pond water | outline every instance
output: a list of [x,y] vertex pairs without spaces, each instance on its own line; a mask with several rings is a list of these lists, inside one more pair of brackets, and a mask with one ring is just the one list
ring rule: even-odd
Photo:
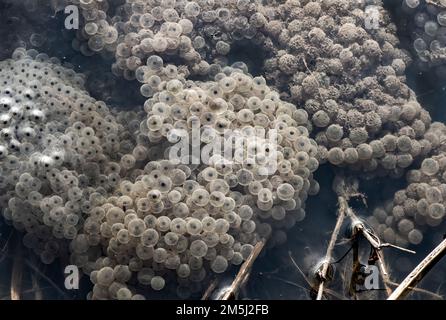
[[[34,48],[73,66],[74,70],[87,76],[85,86],[90,95],[96,99],[106,102],[109,107],[121,110],[135,110],[142,107],[146,100],[140,93],[140,83],[136,80],[126,80],[122,77],[116,77],[111,71],[114,56],[107,53],[86,56],[72,48],[76,32],[64,29],[65,14],[63,10],[67,4],[63,1],[51,1],[57,8],[36,9],[38,14],[24,11],[22,5],[31,6],[39,1],[10,1],[0,0],[0,60],[8,59],[17,47],[24,46],[28,49]],[[311,268],[324,257],[330,236],[336,222],[338,199],[332,188],[332,182],[339,169],[328,163],[320,165],[313,178],[320,183],[320,192],[315,196],[309,196],[305,208],[306,218],[287,231],[286,241],[272,249],[265,249],[255,263],[248,283],[240,292],[239,299],[313,299],[315,294],[311,291],[312,275]],[[23,233],[18,232],[8,223],[0,218],[0,299],[9,299],[14,262],[23,268],[22,298],[33,299],[37,297],[36,292],[40,291],[44,299],[84,299],[93,286],[86,275],[81,279],[80,290],[65,290],[63,270],[69,258],[65,256],[49,265],[42,264],[32,252],[20,244]],[[433,121],[446,122],[445,104],[446,100],[446,81],[436,75],[437,66],[422,71],[415,63],[405,70],[407,84],[414,92],[421,106],[429,111]],[[409,245],[417,254],[411,254],[392,247],[383,250],[391,279],[397,284],[440,242],[446,231],[444,223],[424,233],[424,241],[419,245]],[[374,208],[393,198],[395,192],[407,186],[404,178],[394,179],[384,177],[371,180],[360,179],[359,192],[364,193],[366,205],[357,197],[349,203],[361,218],[365,219],[372,214]],[[354,295],[348,291],[351,275],[352,258],[350,250],[352,246],[348,240],[349,224],[344,223],[334,253],[334,281],[328,286],[333,293],[327,295],[333,299],[351,299]],[[279,91],[288,78],[270,81],[262,64],[269,58],[268,47],[263,48],[241,40],[229,53],[229,62],[245,61],[254,76],[264,75],[271,86],[277,85]],[[442,259],[418,286],[430,292],[416,292],[410,295],[409,299],[431,299],[446,295],[446,288],[443,284],[446,277],[446,260]],[[401,0],[387,0],[384,7],[390,14],[397,27],[396,32],[402,46],[413,56],[413,29],[406,24],[413,19],[401,11]],[[383,299],[385,294],[382,289],[353,294],[360,299]],[[218,288],[222,289],[230,283],[239,267],[231,267],[220,279]],[[360,262],[366,265],[370,247],[366,241],[360,241]],[[110,15],[124,1],[108,1]],[[160,291],[154,298],[170,298],[175,297]],[[190,75],[190,80],[204,80],[206,75]],[[34,46],[30,41],[39,42],[37,36],[46,38],[44,42]],[[167,55],[166,61],[175,61],[175,57]],[[306,5],[307,11],[311,14],[311,5]],[[189,298],[200,298],[199,292]],[[302,0],[302,7],[310,1]],[[414,163],[411,168],[416,168],[419,163]],[[379,5],[380,1],[368,1]],[[307,68],[313,68],[309,60]],[[267,4],[276,1],[262,1]],[[20,259],[15,257],[22,252]],[[277,1],[280,5],[286,1]],[[35,289],[36,283],[40,289]]]

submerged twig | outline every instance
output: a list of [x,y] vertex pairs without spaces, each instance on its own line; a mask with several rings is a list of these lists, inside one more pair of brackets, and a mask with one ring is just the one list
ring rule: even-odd
[[430,253],[421,262],[403,281],[393,292],[389,297],[388,300],[396,300],[404,298],[424,277],[446,253],[446,238]]
[[382,250],[374,248],[375,255],[376,253],[378,267],[380,271],[383,281],[384,286],[387,296],[388,296],[392,293],[392,289],[389,287],[390,277],[386,267],[385,261],[384,254]]
[[372,247],[373,252],[372,253],[373,259],[378,265],[383,281],[386,293],[389,297],[392,293],[392,289],[388,286],[391,283],[389,274],[386,267],[384,255],[382,248],[387,247],[391,247],[403,251],[410,253],[415,254],[415,251],[407,249],[387,243],[381,243],[380,239],[373,233],[368,229],[365,226],[358,218],[349,207],[349,215],[353,220],[354,226],[356,231],[361,233],[364,237],[369,243]]
[[412,250],[398,246],[393,244],[387,243],[381,243],[380,246],[380,248],[389,247],[400,250],[401,251],[407,252],[408,253],[415,254],[416,252]]
[[[411,290],[414,292],[416,292],[430,296],[435,299],[439,300],[443,300],[444,299],[443,296],[434,292],[420,288],[414,287],[410,287],[410,291]],[[401,284],[395,283],[397,282],[390,281],[389,284],[390,285],[394,287],[397,287]]]
[[305,291],[309,291],[310,290],[306,287],[302,286],[297,283],[295,283],[289,280],[281,278],[282,277],[272,276],[274,275],[269,275],[266,277],[275,280],[277,280],[286,284],[288,284],[292,286],[296,287]]
[[351,218],[352,222],[355,232],[362,234],[369,243],[373,249],[372,249],[375,256],[375,259],[381,274],[386,292],[388,296],[392,293],[392,289],[389,286],[390,277],[385,264],[385,260],[384,255],[382,251],[382,246],[379,238],[368,230],[360,219],[356,215],[350,207],[346,203],[347,209],[347,215]]
[[11,300],[21,300],[21,290],[23,274],[23,262],[22,249],[22,245],[21,241],[19,237],[17,237],[17,244],[15,248],[12,271],[11,280],[10,296]]
[[341,197],[339,197],[339,203],[338,216],[336,224],[331,236],[324,260],[320,269],[317,273],[319,278],[319,283],[316,300],[321,300],[323,295],[324,290],[324,286],[327,280],[327,276],[331,262],[335,245],[341,228],[345,217],[345,203],[341,201]]
[[218,285],[218,279],[216,278],[212,280],[209,286],[203,295],[201,299],[202,300],[208,300]]
[[2,249],[0,251],[2,252],[6,252],[9,242],[11,239],[14,233],[14,231],[11,231],[9,234],[7,239],[6,240],[5,244],[4,244]]
[[0,250],[0,262],[2,262],[8,255],[8,245],[14,232],[12,231],[11,231],[3,246]]
[[359,245],[358,241],[354,241],[353,244],[352,251],[353,249],[352,267],[352,271],[350,283],[349,287],[349,291],[350,295],[352,295],[355,300],[357,299],[356,290],[356,285],[358,281],[358,273],[360,269],[361,265],[359,259]]
[[[35,272],[31,272],[32,287],[32,291],[30,291],[34,293],[34,299],[37,300],[43,300],[43,293],[42,289],[39,284],[39,278],[37,277]],[[33,260],[35,260],[34,258]]]
[[242,265],[236,277],[229,288],[224,292],[220,300],[228,300],[232,297],[235,297],[242,286],[244,282],[246,282],[247,278],[249,275],[252,267],[256,259],[265,246],[266,241],[267,240],[263,239],[255,245],[253,250],[248,258]]
[[429,4],[440,7],[441,8],[446,8],[446,6],[439,1],[437,0],[425,0],[427,4]]
[[387,243],[381,243],[381,240],[369,229],[365,225],[356,215],[348,203],[349,199],[353,197],[361,197],[361,193],[358,193],[354,185],[345,182],[344,178],[339,177],[342,188],[340,189],[338,198],[339,208],[343,210],[345,216],[350,218],[353,230],[353,250],[354,248],[353,257],[353,272],[350,285],[350,292],[352,293],[352,287],[355,283],[355,273],[360,265],[359,263],[357,235],[362,235],[370,245],[372,249],[372,251],[369,257],[369,263],[376,263],[380,271],[387,296],[392,295],[392,290],[389,285],[390,283],[390,276],[386,266],[384,255],[382,248],[387,247],[392,247],[406,252],[415,253],[414,251],[403,248]]
[[357,219],[356,215],[351,210],[349,215],[354,222],[355,232],[362,234],[367,241],[368,241],[372,248],[372,252],[373,260],[375,260],[378,265],[379,270],[383,280],[385,290],[388,296],[392,293],[392,291],[388,284],[390,280],[390,277],[385,264],[385,260],[383,252],[382,252],[379,239],[373,235],[365,228],[364,224]]
[[303,278],[307,283],[307,284],[311,285],[311,283],[304,273],[298,265],[294,258],[293,257],[290,251],[288,252],[291,262],[292,260],[292,263],[296,268]]
[[[292,263],[296,268],[300,274],[307,284],[311,286],[311,282],[301,269],[293,257],[290,251],[288,252],[289,256]],[[324,292],[325,292],[330,295],[341,300],[345,300],[345,297],[344,297],[337,293],[332,290],[325,288]],[[287,280],[279,278],[276,279],[281,280],[285,283],[301,288],[299,285]]]
[[66,293],[53,281],[48,277],[34,265],[31,261],[27,260],[25,260],[26,265],[39,275],[42,278],[46,281],[55,289],[64,297],[66,297]]
[[416,252],[412,250],[388,243],[381,243],[380,239],[373,233],[368,229],[365,226],[353,212],[351,210],[351,217],[354,219],[355,227],[363,234],[366,239],[371,245],[373,248],[377,249],[381,249],[385,247],[390,247],[409,253],[415,254]]
[[34,292],[34,299],[37,300],[43,300],[43,294],[38,282],[37,278],[34,273],[31,275],[32,281],[32,292]]

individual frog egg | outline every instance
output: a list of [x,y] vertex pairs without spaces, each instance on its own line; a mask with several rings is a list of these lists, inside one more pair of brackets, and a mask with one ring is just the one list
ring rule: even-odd
[[169,232],[164,235],[164,242],[169,246],[175,246],[177,243],[179,239],[179,235],[177,233],[171,232]]
[[202,231],[203,225],[202,227],[202,223],[200,220],[193,218],[189,218],[191,219],[187,220],[186,227],[187,232],[191,235],[198,235]]
[[187,264],[180,264],[177,268],[176,270],[178,277],[183,278],[188,278],[191,272],[190,266]]
[[110,267],[104,267],[98,271],[97,278],[98,284],[102,285],[103,286],[110,286],[111,284],[114,280],[114,270]]
[[195,240],[191,243],[190,247],[190,251],[193,256],[199,258],[201,258],[205,256],[208,250],[208,245],[202,240]]
[[130,235],[134,237],[141,237],[146,228],[144,221],[141,219],[137,218],[132,220],[128,223],[128,230]]
[[159,239],[159,235],[157,231],[155,229],[149,228],[151,229],[147,229],[142,233],[141,237],[141,241],[142,245],[147,246],[147,247],[154,246],[158,243]]
[[216,273],[221,273],[225,272],[228,267],[228,261],[225,257],[218,255],[217,255],[213,261],[211,263],[211,270]]

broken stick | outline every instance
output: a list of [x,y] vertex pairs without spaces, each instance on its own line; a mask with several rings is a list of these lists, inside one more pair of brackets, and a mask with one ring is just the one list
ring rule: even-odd
[[381,249],[382,249],[380,240],[374,235],[370,233],[368,229],[366,229],[364,225],[358,217],[354,213],[352,209],[347,205],[347,213],[351,220],[354,226],[355,232],[360,232],[372,247],[376,256],[376,261],[378,265],[379,270],[383,280],[384,286],[387,296],[388,296],[392,293],[392,289],[389,287],[390,277],[386,267],[384,259],[384,255]]
[[317,273],[320,280],[318,288],[316,300],[321,300],[323,295],[325,282],[327,281],[327,275],[331,262],[335,245],[341,228],[345,217],[346,208],[345,205],[345,201],[342,201],[343,197],[338,197],[339,205],[338,216],[336,224],[331,236],[329,244],[326,253],[324,261],[320,269]]
[[424,277],[435,265],[438,261],[439,262],[446,253],[446,239],[445,239],[415,268],[403,281],[393,292],[389,297],[388,300],[394,300],[403,299]]
[[218,285],[218,279],[216,278],[212,280],[209,286],[203,295],[201,299],[202,300],[208,300],[211,296],[213,292],[216,288]]
[[263,249],[266,243],[266,239],[263,239],[257,243],[254,248],[247,260],[243,263],[236,277],[229,288],[224,292],[222,296],[219,300],[228,300],[235,297],[242,286],[246,281],[249,275],[253,265],[258,256]]

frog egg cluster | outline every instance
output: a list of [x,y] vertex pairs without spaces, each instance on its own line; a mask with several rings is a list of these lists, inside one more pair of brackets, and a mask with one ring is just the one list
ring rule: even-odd
[[134,78],[134,72],[139,66],[144,65],[147,58],[156,55],[177,60],[189,67],[191,73],[202,74],[218,71],[218,64],[208,64],[223,59],[229,52],[233,42],[245,39],[260,43],[264,39],[260,32],[264,27],[267,20],[265,16],[259,12],[260,4],[252,1],[191,1],[187,0],[145,1],[132,1],[128,0],[123,4],[115,7],[114,16],[107,16],[107,9],[110,5],[105,1],[79,1],[83,14],[82,30],[78,34],[73,46],[87,56],[96,52],[110,52],[115,54],[116,61],[113,65],[112,69],[114,73],[129,79]]
[[446,141],[446,126],[441,123],[433,123],[430,129],[426,134],[426,138],[432,143],[433,149],[432,155],[423,159],[418,168],[408,171],[406,177],[408,185],[405,189],[397,191],[394,196],[393,201],[389,201],[385,207],[375,209],[369,221],[380,236],[387,242],[403,246],[410,244],[417,245],[423,240],[423,235],[430,228],[439,226],[444,223],[446,200],[446,149],[443,142]]
[[153,55],[147,59],[146,65],[141,66],[136,69],[135,78],[141,83],[140,92],[143,97],[148,98],[152,97],[156,93],[165,88],[170,80],[169,91],[176,90],[179,85],[182,85],[189,74],[189,71],[183,66],[178,67],[172,64],[165,64],[163,59],[157,55]]
[[446,2],[442,1],[432,1],[428,2],[424,0],[403,0],[401,9],[399,13],[402,26],[407,29],[410,36],[411,45],[410,49],[416,58],[415,62],[419,69],[425,71],[431,70],[442,80],[446,79]]
[[107,16],[106,12],[111,9],[108,1],[88,0],[89,1],[79,0],[70,0],[65,1],[66,5],[71,4],[77,5],[81,14],[80,28],[72,42],[72,47],[76,50],[80,51],[84,56],[90,56],[102,52],[105,57],[112,55],[116,49],[119,33],[115,23],[112,22]]
[[[69,58],[71,64],[75,66],[82,66],[89,73],[85,86],[90,95],[109,104],[123,104],[128,103],[128,96],[138,96],[137,89],[133,94],[127,91],[127,99],[123,99],[120,90],[120,82],[125,79],[116,79],[108,66],[86,58],[80,54],[73,55],[72,41],[76,32],[64,28],[64,21],[70,17],[63,12],[68,5],[73,4],[81,9],[79,1],[75,3],[64,0],[51,1],[45,0],[11,0],[3,2],[0,12],[0,36],[3,44],[0,50],[0,61],[10,57],[15,48],[22,47],[39,51],[48,50],[46,54],[55,54],[59,57]],[[16,36],[18,31],[21,36]],[[107,58],[104,54],[104,62]]]
[[[216,179],[204,187],[194,180],[190,180],[191,169],[186,166],[176,166],[167,160],[147,162],[150,173],[141,175],[134,184],[125,179],[119,183],[120,196],[110,197],[104,205],[93,208],[88,224],[95,224],[94,232],[98,232],[105,245],[103,250],[111,261],[110,269],[125,266],[129,269],[129,276],[106,282],[100,280],[99,275],[104,272],[104,266],[97,270],[98,276],[92,295],[92,299],[118,298],[111,292],[113,281],[126,286],[132,274],[136,275],[137,284],[128,284],[134,293],[139,288],[151,288],[156,291],[163,289],[168,281],[169,288],[186,287],[191,283],[200,284],[213,273],[219,274],[224,272],[232,265],[239,265],[248,257],[259,237],[254,231],[256,226],[252,218],[253,214],[250,207],[243,205],[243,196],[239,193],[232,191],[224,179]],[[73,241],[73,248],[81,247],[86,253],[87,247],[83,234]],[[91,261],[91,268],[97,268],[97,261]],[[83,256],[84,252],[76,250],[76,255]],[[103,291],[108,292],[104,297]],[[234,199],[239,199],[237,204]]]
[[[276,218],[272,220],[282,220],[285,216],[281,210],[270,212],[274,203],[282,204],[289,211],[304,208],[304,203],[308,194],[317,194],[319,186],[311,174],[319,167],[316,157],[318,150],[316,142],[310,138],[306,127],[308,120],[306,112],[280,99],[279,94],[268,87],[263,77],[253,77],[240,69],[236,66],[224,68],[221,73],[216,75],[214,81],[200,82],[170,80],[165,83],[162,90],[146,101],[147,120],[141,123],[140,130],[154,142],[167,140],[170,145],[165,153],[177,155],[175,147],[181,140],[182,134],[186,134],[187,142],[193,146],[195,137],[192,129],[197,122],[200,126],[200,135],[201,151],[216,144],[228,147],[223,139],[227,133],[240,133],[244,145],[229,145],[230,155],[215,154],[206,161],[203,157],[195,175],[199,181],[206,184],[218,177],[224,179],[230,188],[243,188],[246,195],[250,194],[259,210],[270,214],[262,214],[261,219]],[[273,132],[277,132],[277,140],[271,140],[269,135]],[[249,137],[253,139],[253,143],[246,143]],[[269,185],[270,193],[265,189],[265,184]],[[304,212],[298,213],[303,219]],[[301,201],[292,200],[293,196]]]
[[[266,32],[271,42],[269,49],[275,54],[265,60],[264,71],[268,81],[281,91],[284,98],[304,107],[311,122],[312,133],[320,148],[319,161],[358,170],[368,176],[389,174],[399,177],[414,159],[423,155],[423,136],[431,121],[429,115],[417,102],[414,95],[405,83],[405,68],[410,58],[399,48],[394,27],[379,1],[304,1],[287,1],[274,8],[275,16],[267,23]],[[369,19],[371,14],[379,15],[379,28],[374,28]]]
[[[418,161],[419,169],[407,172],[408,187],[396,193],[394,199],[375,209],[368,221],[383,240],[403,246],[420,243],[427,227],[442,224],[445,211],[446,182],[443,177],[446,170],[445,127],[432,121],[405,83],[405,69],[410,60],[399,47],[394,28],[378,0],[361,2],[342,0],[259,1],[241,0],[125,0],[59,0],[50,2],[55,13],[71,3],[81,8],[81,27],[71,45],[88,57],[96,53],[114,61],[112,72],[129,80],[137,79],[141,84],[140,94],[147,99],[141,111],[110,112],[105,103],[90,97],[84,87],[85,78],[58,61],[34,50],[17,49],[11,58],[0,63],[0,206],[3,216],[18,229],[25,231],[24,244],[39,254],[43,262],[50,263],[62,252],[69,252],[71,263],[81,268],[94,285],[88,299],[140,300],[162,291],[184,299],[203,291],[211,279],[246,260],[260,239],[267,239],[270,247],[285,243],[287,231],[304,218],[306,198],[319,192],[319,185],[313,176],[320,163],[357,170],[368,176],[381,175],[401,176]],[[246,40],[259,45],[272,56],[265,61],[262,72],[267,78],[251,76],[245,63],[229,63],[227,56],[235,42]],[[369,24],[371,10],[380,15],[378,30]],[[29,12],[36,12],[43,0],[26,1]],[[443,28],[429,23],[425,29],[427,34]],[[43,41],[37,34],[29,38],[35,47]],[[405,2],[413,9],[425,4],[413,0]]]
[[[45,263],[50,263],[64,246],[58,239],[74,239],[78,233],[82,231],[84,216],[96,202],[100,201],[111,187],[102,181],[111,160],[119,150],[119,141],[118,136],[120,127],[104,103],[91,98],[83,89],[84,77],[61,65],[58,60],[36,52],[20,48],[15,50],[11,59],[0,62],[0,81],[1,85],[0,98],[0,205],[4,217],[13,224],[15,228],[26,231],[23,243],[37,252]],[[110,141],[113,136],[116,140],[114,144]],[[92,242],[101,240],[91,238]]]
[[[184,297],[204,289],[202,285],[215,274],[223,273],[232,265],[239,265],[247,259],[260,238],[270,238],[270,247],[287,241],[285,231],[305,217],[305,199],[319,191],[319,185],[313,178],[313,173],[318,167],[316,142],[308,137],[308,131],[301,121],[306,121],[305,112],[280,99],[278,93],[270,89],[262,77],[253,77],[234,67],[226,67],[212,82],[197,82],[167,78],[159,83],[145,104],[146,119],[140,124],[133,150],[120,158],[121,178],[117,181],[115,194],[100,205],[93,208],[84,224],[93,225],[92,232],[102,239],[104,256],[86,260],[84,267],[95,284],[90,299],[125,299],[143,288],[175,290],[179,296]],[[276,168],[251,158],[227,158],[214,154],[208,159],[190,163],[191,157],[181,158],[172,157],[171,152],[182,138],[188,146],[194,144],[194,123],[199,123],[199,141],[202,150],[222,139],[227,131],[240,130],[244,140],[256,143],[240,145],[236,152],[246,153],[252,148],[256,148],[255,155],[262,154],[261,150],[272,153],[268,158],[277,161]],[[72,243],[73,248],[81,247],[74,256],[87,257],[88,246],[84,235],[79,235]],[[278,129],[277,147],[265,137],[273,129]],[[127,270],[125,276],[116,276],[115,268]],[[136,275],[137,283],[131,282],[132,274]],[[88,238],[90,231],[84,228]]]

